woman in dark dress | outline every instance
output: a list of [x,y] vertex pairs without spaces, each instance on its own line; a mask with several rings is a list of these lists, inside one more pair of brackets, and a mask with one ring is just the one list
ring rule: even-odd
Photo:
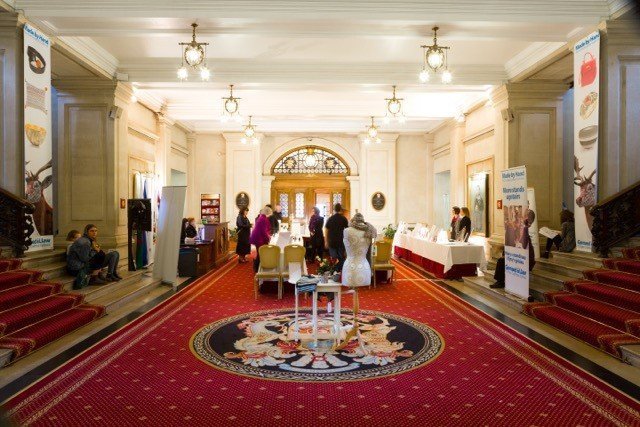
[[244,263],[248,262],[246,256],[251,252],[251,246],[249,241],[251,225],[247,217],[248,208],[244,207],[241,208],[237,217],[236,223],[237,231],[237,241],[236,252],[239,257],[239,263]]
[[457,240],[462,240],[463,238],[466,243],[471,232],[471,225],[470,212],[467,207],[462,207],[461,210],[462,216],[459,222],[458,232],[456,235]]
[[315,257],[323,258],[324,246],[324,239],[323,230],[324,218],[320,214],[320,209],[314,206],[312,216],[310,217],[309,226],[311,245],[313,255],[312,259],[315,260]]

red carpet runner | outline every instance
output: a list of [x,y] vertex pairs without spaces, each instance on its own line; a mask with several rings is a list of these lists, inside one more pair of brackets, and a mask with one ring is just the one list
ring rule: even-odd
[[25,270],[19,269],[22,263],[20,259],[0,259],[0,349],[12,350],[11,363],[31,352],[48,344],[103,315],[105,309],[99,306],[83,304],[84,298],[82,294],[60,293],[63,288],[61,284],[42,281],[42,272],[35,270]]
[[[585,270],[583,274],[586,280],[573,280],[564,283],[565,290],[544,293],[545,302],[525,304],[524,312],[542,321],[618,358],[623,358],[620,346],[640,344],[640,275],[633,272],[640,271],[640,261],[622,258],[620,259],[606,259],[602,262],[607,269],[597,269]],[[622,252],[626,255],[635,255],[636,247]]]
[[77,357],[50,375],[4,404],[19,425],[63,425],[166,426],[170,425],[213,426],[227,425],[338,426],[491,425],[519,426],[612,425],[640,425],[640,404],[598,380],[403,266],[398,266],[398,282],[361,292],[361,308],[398,314],[428,324],[440,333],[445,342],[443,352],[430,363],[398,375],[361,381],[308,383],[264,380],[236,375],[216,369],[200,361],[190,352],[189,339],[202,327],[219,319],[251,311],[293,307],[291,291],[279,302],[274,295],[261,295],[256,302],[253,297],[251,265],[230,263],[217,272],[204,277],[156,308]]

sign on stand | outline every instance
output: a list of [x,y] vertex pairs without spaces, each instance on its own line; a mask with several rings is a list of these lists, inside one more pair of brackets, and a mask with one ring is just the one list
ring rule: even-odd
[[529,207],[527,193],[526,167],[522,166],[501,171],[503,200],[503,208],[505,232],[505,287],[506,291],[524,299],[529,298],[529,250],[523,247],[531,240],[525,235],[528,231],[525,222],[529,215]]

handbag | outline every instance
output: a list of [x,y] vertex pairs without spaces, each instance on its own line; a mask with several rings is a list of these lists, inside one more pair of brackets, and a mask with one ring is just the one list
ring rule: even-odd
[[584,56],[582,64],[580,70],[580,83],[582,87],[586,86],[594,82],[597,74],[597,68],[596,59],[591,52],[586,52]]

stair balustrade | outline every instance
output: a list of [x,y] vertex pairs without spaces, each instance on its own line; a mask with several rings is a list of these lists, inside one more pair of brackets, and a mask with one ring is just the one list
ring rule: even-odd
[[22,256],[32,243],[30,236],[34,230],[32,215],[35,210],[35,206],[27,201],[15,195],[4,189],[0,188],[0,241],[11,246],[14,249],[16,256]]
[[635,235],[640,232],[640,181],[639,181],[593,206],[590,211],[593,218],[592,233],[593,240],[592,243],[595,250],[603,257],[607,257],[612,247],[621,242]]

